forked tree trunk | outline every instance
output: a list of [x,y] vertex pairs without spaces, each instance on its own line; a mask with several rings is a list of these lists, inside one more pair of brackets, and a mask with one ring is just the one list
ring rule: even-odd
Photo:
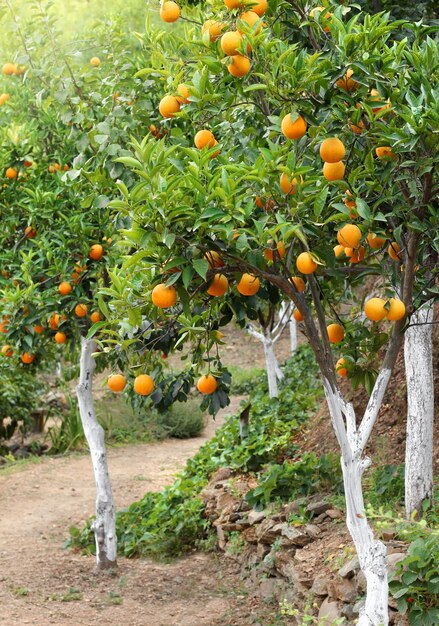
[[97,491],[96,502],[96,518],[92,525],[95,536],[97,568],[101,570],[116,567],[117,545],[115,518],[115,509],[108,469],[103,429],[96,419],[93,403],[92,391],[93,375],[95,367],[95,362],[92,355],[96,348],[95,341],[81,337],[80,373],[79,382],[77,388],[77,393],[79,409],[84,432],[89,446],[92,462]]
[[434,401],[433,351],[432,334],[433,308],[432,303],[428,304],[414,313],[411,318],[412,325],[407,330],[405,336],[404,352],[407,387],[407,421],[405,471],[405,503],[406,515],[409,520],[413,514],[420,513],[423,500],[432,497],[433,489],[433,447]]
[[[387,551],[383,543],[375,539],[366,517],[362,489],[362,476],[364,471],[370,464],[370,460],[362,455],[368,436],[368,419],[374,421],[373,416],[378,410],[382,400],[380,384],[372,395],[361,426],[357,429],[355,413],[352,404],[345,402],[340,394],[334,391],[329,382],[325,380],[324,388],[332,423],[342,449],[341,462],[345,493],[347,526],[355,546],[361,569],[366,579],[367,589],[365,603],[361,609],[357,626],[388,626],[388,587],[386,555]],[[384,389],[387,383],[383,381]]]

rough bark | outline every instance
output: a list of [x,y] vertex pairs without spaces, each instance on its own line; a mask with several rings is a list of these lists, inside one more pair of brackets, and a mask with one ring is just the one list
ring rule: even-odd
[[421,513],[422,501],[433,496],[433,448],[434,402],[433,353],[432,334],[433,309],[432,303],[428,304],[414,313],[411,318],[411,325],[407,330],[405,335],[404,352],[407,388],[407,423],[405,469],[405,503],[406,515],[409,520],[413,514]]
[[97,569],[103,570],[116,567],[117,547],[117,542],[115,520],[115,509],[108,469],[103,429],[97,421],[93,405],[92,386],[95,363],[92,355],[96,348],[94,340],[81,337],[80,377],[77,392],[79,410],[84,431],[90,450],[97,492],[96,499],[96,518],[92,525],[95,536]]

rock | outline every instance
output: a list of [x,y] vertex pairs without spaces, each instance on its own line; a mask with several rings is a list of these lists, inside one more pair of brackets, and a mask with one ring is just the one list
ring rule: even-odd
[[263,520],[257,528],[256,534],[259,542],[271,545],[281,533],[283,524],[276,524],[272,519],[268,518]]
[[221,491],[217,497],[216,505],[216,509],[221,512],[222,516],[228,515],[234,511],[237,506],[239,501],[231,494],[226,491]]
[[328,595],[328,583],[326,578],[322,577],[316,577],[312,585],[311,590],[312,594],[319,596],[324,596]]
[[366,578],[363,572],[360,570],[357,574],[356,576],[355,583],[356,588],[359,595],[363,595],[366,591],[367,587],[367,583]]
[[217,536],[218,546],[221,550],[225,551],[226,547],[226,543],[225,534],[222,526],[217,526]]
[[387,557],[388,576],[389,580],[391,577],[395,572],[397,563],[405,558],[406,558],[406,554],[401,552],[398,552],[390,554]]
[[223,467],[225,468],[219,468],[211,477],[209,481],[209,485],[212,485],[220,481],[222,481],[226,480],[231,477],[233,473],[231,469],[227,467]]
[[318,501],[313,501],[308,504],[306,508],[306,511],[315,515],[318,515],[324,513],[331,508],[331,505],[323,500],[316,500]]
[[255,545],[258,541],[257,532],[257,527],[254,526],[250,526],[243,531],[241,535],[244,540],[250,543],[254,543]]
[[353,605],[353,611],[355,615],[359,615],[360,611],[364,605],[364,600],[360,600]]
[[272,601],[275,597],[278,591],[279,586],[281,585],[281,581],[278,578],[272,577],[262,579],[260,583],[257,591],[257,595],[262,599],[266,601]]
[[326,622],[330,624],[334,621],[338,619],[339,620],[342,616],[337,602],[331,601],[327,597],[320,607],[318,615],[318,619],[322,621],[326,619]]
[[329,509],[325,511],[326,515],[332,519],[339,519],[343,518],[343,513],[338,509]]
[[390,541],[394,539],[395,539],[396,535],[397,534],[395,530],[389,529],[385,529],[387,530],[382,530],[381,535],[383,541]]
[[353,603],[357,598],[357,592],[356,588],[354,584],[350,579],[345,578],[343,579],[334,579],[329,586],[330,595],[334,598],[346,603]]
[[313,522],[316,524],[320,524],[324,522],[328,518],[326,513],[323,513],[318,516],[313,518]]
[[317,526],[314,524],[305,524],[305,529],[308,535],[315,538],[319,536],[321,533],[321,529]]
[[269,546],[265,544],[260,543],[258,544],[257,545],[257,554],[260,559],[261,560],[265,558],[270,551],[270,547]]
[[276,571],[289,581],[293,585],[295,590],[303,595],[306,595],[311,585],[310,579],[294,564],[291,551],[281,550],[275,553],[275,567]]
[[350,579],[360,570],[360,566],[359,561],[357,556],[355,556],[343,566],[338,570],[338,575],[344,578]]
[[248,523],[251,525],[262,522],[267,516],[267,512],[265,511],[257,511],[253,510],[249,512],[248,517]]
[[356,614],[354,611],[354,605],[350,604],[344,604],[341,608],[341,615],[350,621],[354,620],[356,616]]
[[279,524],[281,536],[282,536],[281,545],[284,547],[293,546],[297,546],[302,547],[312,542],[314,537],[306,531],[306,527],[293,527],[286,523],[282,524]]
[[287,519],[292,514],[296,514],[300,512],[300,508],[304,506],[306,504],[307,500],[304,498],[299,498],[285,505],[284,508],[283,512]]

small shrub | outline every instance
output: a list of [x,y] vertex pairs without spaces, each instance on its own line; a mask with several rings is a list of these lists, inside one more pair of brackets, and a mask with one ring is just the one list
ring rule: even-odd
[[439,572],[438,568],[439,558],[439,534],[435,533],[426,539],[420,537],[409,546],[407,557],[398,563],[395,573],[395,578],[389,584],[390,593],[397,601],[397,606],[399,613],[407,614],[410,626],[436,626],[439,622]]
[[183,439],[199,436],[205,427],[205,421],[203,413],[195,401],[189,401],[186,403],[180,403],[172,407],[164,413],[153,412],[150,421],[153,432],[157,438],[172,437]]
[[394,503],[396,505],[404,501],[404,464],[399,465],[385,465],[375,469],[367,480],[366,489],[366,499],[374,506],[378,506],[384,504]]

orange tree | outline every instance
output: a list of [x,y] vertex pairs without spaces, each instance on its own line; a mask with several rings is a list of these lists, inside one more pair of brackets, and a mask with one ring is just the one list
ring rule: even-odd
[[[95,527],[98,567],[114,565],[116,557],[116,539],[114,529],[114,507],[105,456],[104,433],[95,418],[92,399],[95,342],[87,336],[91,327],[99,328],[103,321],[105,305],[98,290],[109,282],[109,267],[117,265],[118,252],[113,240],[116,229],[107,194],[119,177],[121,186],[130,185],[132,175],[113,161],[114,157],[126,153],[125,146],[132,131],[148,117],[148,97],[144,96],[141,81],[133,78],[133,61],[137,53],[135,47],[128,51],[128,42],[119,24],[102,24],[84,43],[72,41],[67,48],[61,42],[56,24],[40,2],[32,2],[32,23],[23,26],[15,14],[13,3],[7,2],[14,50],[12,58],[3,59],[2,91],[9,95],[0,108],[2,147],[0,159],[2,229],[0,235],[0,264],[2,363],[18,379],[39,372],[60,356],[80,360],[80,379],[77,391],[82,421],[91,452],[97,486],[97,516]],[[115,352],[100,360],[101,368],[120,359]],[[139,116],[134,118],[133,109],[139,109]]]
[[[207,12],[191,14],[168,1],[160,9],[165,22],[189,18],[183,37],[166,25],[166,34],[144,36],[145,49],[154,48],[154,63],[137,73],[155,83],[157,137],[132,142],[133,155],[117,159],[139,178],[132,189],[120,187],[121,197],[110,204],[132,223],[123,233],[128,252],[122,271],[115,271],[112,288],[103,291],[113,299],[114,320],[131,319],[136,337],[123,337],[122,347],[148,345],[143,366],[147,371],[155,334],[168,338],[168,347],[178,348],[188,340],[195,346],[184,380],[156,382],[161,388],[156,400],[187,393],[187,384],[202,373],[202,388],[213,411],[226,403],[228,376],[221,367],[218,328],[233,317],[244,319],[255,307],[255,295],[267,299],[290,298],[303,318],[302,327],[319,365],[331,418],[340,447],[346,497],[347,521],[368,585],[359,625],[388,624],[386,547],[374,537],[365,515],[361,481],[370,461],[364,454],[411,314],[422,302],[436,297],[437,257],[438,252],[435,159],[437,155],[436,77],[438,56],[433,27],[390,21],[387,15],[370,16],[348,6],[312,7],[302,0],[240,4],[239,0],[215,1]],[[362,383],[371,395],[363,417],[355,414],[355,389]],[[268,263],[263,253],[270,239],[282,245],[287,253]],[[339,385],[339,377],[349,377],[351,388],[345,399]],[[209,289],[222,283],[222,295],[209,295]],[[307,283],[304,291],[297,288],[296,275]],[[395,34],[403,31],[406,36],[394,42]]]

